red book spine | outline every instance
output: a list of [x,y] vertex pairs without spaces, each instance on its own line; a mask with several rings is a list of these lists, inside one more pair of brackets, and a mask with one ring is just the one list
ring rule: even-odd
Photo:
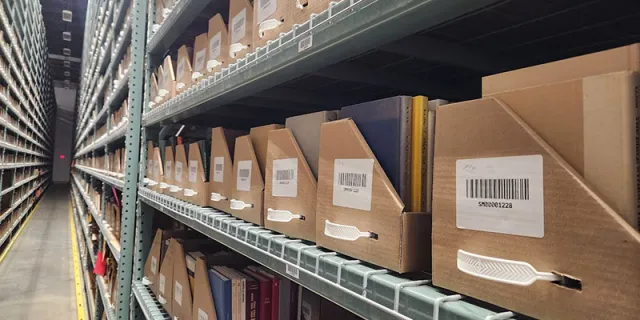
[[258,307],[259,287],[258,282],[254,280],[247,279],[247,284],[246,313],[249,320],[258,320]]
[[271,319],[274,320],[278,320],[279,316],[279,278],[275,277],[271,279],[272,286],[271,284]]
[[245,269],[244,272],[259,282],[259,293],[258,316],[258,320],[271,320],[271,291],[272,289],[271,280],[268,279],[249,269]]

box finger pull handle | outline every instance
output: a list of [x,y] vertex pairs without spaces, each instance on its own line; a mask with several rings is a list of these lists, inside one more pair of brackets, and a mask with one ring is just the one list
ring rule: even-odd
[[213,60],[208,60],[207,63],[206,67],[208,72],[212,72],[215,68],[221,65],[222,65],[222,63],[215,59],[211,59]]
[[233,43],[235,44],[231,44],[229,48],[229,54],[231,58],[235,58],[237,54],[237,53],[248,48],[249,47],[241,43]]
[[297,214],[293,214],[293,213],[287,210],[278,210],[270,208],[268,208],[267,215],[267,220],[277,222],[289,222],[295,219],[304,220],[306,220],[305,219],[304,215]]
[[467,252],[462,250],[458,250],[457,257],[457,266],[460,271],[481,278],[498,282],[522,286],[528,286],[539,280],[544,281],[557,281],[561,280],[561,276],[548,272],[539,272],[527,262],[501,259],[499,258],[484,256]]
[[372,232],[362,232],[355,226],[344,225],[330,222],[329,220],[325,220],[324,234],[329,237],[339,239],[341,240],[354,241],[360,238],[370,238],[377,239],[377,234]]
[[184,189],[184,193],[183,191],[184,196],[188,197],[192,197],[198,194],[199,193],[192,189]]
[[259,35],[261,39],[265,36],[265,32],[269,30],[275,29],[277,27],[282,24],[282,22],[276,19],[269,19],[264,21],[259,24]]
[[218,202],[222,200],[227,200],[227,198],[218,193],[212,192],[210,196],[210,200],[216,202]]
[[169,187],[169,191],[173,193],[175,193],[183,190],[183,189],[177,186],[173,185]]
[[245,203],[244,201],[233,199],[231,199],[230,202],[230,208],[234,210],[242,210],[246,208],[252,208],[253,206],[253,204]]

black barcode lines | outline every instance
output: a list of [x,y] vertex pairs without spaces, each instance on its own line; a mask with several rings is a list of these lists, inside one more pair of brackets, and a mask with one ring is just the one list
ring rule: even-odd
[[250,175],[250,169],[239,169],[239,174],[238,172],[239,177],[244,178],[248,178]]
[[514,200],[529,200],[530,196],[529,178],[511,178],[509,179],[466,179],[466,197],[472,199],[491,199]]
[[282,170],[276,170],[276,179],[277,181],[288,180],[293,180],[295,175],[295,170],[293,169],[284,169]]
[[339,173],[338,182],[338,184],[342,186],[353,187],[366,187],[367,185],[367,175],[364,173]]

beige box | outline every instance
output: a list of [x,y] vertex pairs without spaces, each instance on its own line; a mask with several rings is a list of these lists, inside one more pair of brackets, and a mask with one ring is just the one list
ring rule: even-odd
[[228,63],[234,63],[237,59],[244,58],[246,54],[254,51],[253,40],[253,25],[253,6],[251,2],[247,0],[230,0],[229,24],[228,28],[229,44],[229,59]]
[[[640,236],[631,222],[635,213],[635,164],[635,146],[637,110],[634,91],[638,88],[638,73],[618,72],[498,94],[492,97],[442,107],[437,110],[433,206],[433,284],[536,318],[545,319],[632,319],[640,312],[636,297],[640,296]],[[539,272],[554,273],[559,282],[539,280],[529,285],[517,285],[486,279],[486,272],[503,279],[510,273],[504,270],[521,269],[525,262]],[[506,178],[527,179],[523,190],[518,183],[507,188],[494,183],[492,187],[473,188],[490,180]],[[519,263],[519,267],[497,266],[497,261],[504,266],[504,260]]]
[[244,134],[243,132],[216,127],[212,129],[211,139],[211,148],[209,186],[209,205],[219,210],[226,212],[230,212],[229,201],[232,197],[233,191],[235,187],[233,164],[233,155],[235,148],[236,138]]
[[253,35],[253,42],[254,48],[264,47],[268,41],[278,38],[279,34],[287,31],[291,29],[291,24],[287,10],[290,10],[288,3],[295,7],[295,2],[284,0],[264,0],[262,1],[255,1],[253,4],[253,26],[254,30]]
[[224,22],[221,15],[219,13],[209,20],[208,31],[207,38],[208,36],[208,42],[207,61],[206,70],[209,75],[213,75],[224,67],[226,67],[229,61],[229,36],[227,26]]
[[268,140],[270,131],[280,129],[284,126],[277,124],[270,124],[262,126],[251,128],[249,135],[254,148],[261,174],[264,178],[264,173],[266,165],[266,161],[268,144]]
[[170,56],[165,57],[162,70],[163,72],[162,88],[159,92],[159,95],[162,97],[163,101],[167,101],[171,99],[176,96],[176,78],[174,68],[174,63]]
[[265,185],[264,206],[266,211],[264,221],[265,227],[280,232],[289,236],[315,242],[317,181],[290,129],[271,130],[269,133],[265,177]]
[[153,180],[154,184],[149,186],[152,190],[158,192],[162,192],[162,189],[160,187],[164,180],[164,167],[161,156],[160,150],[158,147],[154,147],[151,154],[152,158],[153,171],[151,176],[151,180]]
[[178,144],[175,149],[175,160],[173,168],[173,181],[172,185],[169,189],[169,194],[174,197],[185,201],[184,193],[183,192],[186,187],[187,189],[187,177],[188,165],[187,156],[184,144]]
[[186,173],[186,180],[182,198],[191,203],[202,206],[207,206],[209,201],[208,184],[208,178],[205,174],[202,156],[199,142],[189,144],[188,157],[188,163]]
[[192,319],[193,305],[192,289],[190,284],[185,257],[186,257],[185,250],[180,240],[175,239],[171,239],[169,250],[171,251],[174,256],[173,260],[174,264],[173,268],[172,287],[173,287],[172,298],[167,304],[171,303],[171,310],[170,314],[177,319],[181,319],[188,320]]
[[163,167],[164,168],[163,173],[163,178],[159,188],[162,193],[165,194],[171,195],[170,189],[174,184],[174,169],[173,171],[175,160],[173,147],[169,145],[165,147],[165,153]]
[[287,16],[291,27],[295,24],[300,24],[304,23],[310,19],[312,14],[318,14],[325,10],[329,7],[330,0],[301,0],[297,1],[286,1],[287,9]]
[[247,221],[260,225],[264,225],[263,212],[264,180],[259,166],[254,148],[249,135],[247,135],[236,138],[234,155],[233,172],[234,187],[232,191],[232,197],[230,201],[230,213],[235,216]]
[[195,278],[193,290],[193,309],[192,314],[194,319],[216,319],[216,311],[209,279],[207,264],[203,258],[200,257],[196,258],[195,274]]
[[352,119],[344,119],[322,124],[321,130],[316,217],[316,241],[318,245],[401,273],[422,270],[430,270],[430,233],[424,230],[431,229],[431,215],[426,213],[404,212],[404,204]]
[[187,47],[186,45],[182,45],[178,50],[178,56],[175,76],[176,82],[176,94],[183,92],[187,89],[192,85],[191,79],[193,71],[191,63],[191,53],[190,55],[191,48]]
[[207,64],[208,40],[208,33],[204,33],[199,35],[195,39],[193,48],[193,58],[191,66],[192,66],[192,74],[190,75],[192,83],[195,84],[199,83],[202,79],[206,78],[207,70],[206,68]]
[[174,278],[173,276],[175,264],[175,260],[180,258],[174,250],[177,244],[178,244],[176,239],[168,239],[169,245],[164,257],[162,259],[160,270],[158,276],[158,290],[156,294],[160,301],[164,300],[165,301],[162,305],[167,312],[171,315],[174,316],[173,310],[174,290],[173,286],[174,282]]

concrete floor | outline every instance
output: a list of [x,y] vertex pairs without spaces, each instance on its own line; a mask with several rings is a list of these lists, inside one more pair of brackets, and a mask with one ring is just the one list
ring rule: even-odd
[[73,262],[71,258],[71,239],[69,219],[69,185],[52,185],[46,193],[44,197],[6,256],[0,264],[0,319],[4,320],[45,319],[77,319],[73,267]]

